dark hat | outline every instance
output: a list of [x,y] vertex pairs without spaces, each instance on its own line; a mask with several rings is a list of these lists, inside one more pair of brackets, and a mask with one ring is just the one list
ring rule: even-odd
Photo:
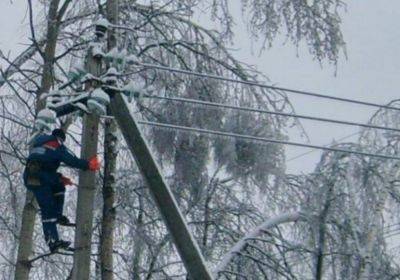
[[56,130],[55,128],[52,132],[52,135],[63,140],[64,142],[66,139],[66,135],[64,131],[62,129],[58,128]]

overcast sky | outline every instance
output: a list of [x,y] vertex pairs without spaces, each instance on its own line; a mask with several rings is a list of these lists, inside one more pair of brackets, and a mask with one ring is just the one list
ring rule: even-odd
[[[400,84],[399,74],[400,64],[399,48],[400,44],[400,1],[396,0],[375,1],[371,0],[353,0],[347,2],[347,12],[342,14],[343,23],[342,28],[347,46],[348,60],[343,55],[339,62],[336,77],[334,68],[327,66],[321,68],[318,62],[314,61],[305,49],[300,49],[297,56],[296,48],[288,44],[284,46],[280,43],[275,43],[273,48],[263,53],[260,57],[250,54],[248,40],[237,40],[241,51],[237,53],[240,59],[255,65],[275,83],[281,86],[311,91],[334,96],[351,98],[383,104],[400,97],[398,91]],[[322,117],[356,121],[365,123],[374,112],[374,108],[346,104],[312,98],[298,97],[291,95],[290,99],[298,113]],[[350,127],[307,121],[302,121],[312,144],[323,145],[331,143],[333,139],[337,140],[360,131],[357,127]],[[310,154],[288,162],[288,171],[296,173],[312,171],[321,154],[319,150]],[[288,148],[288,159],[309,151],[303,148]],[[305,141],[305,139],[300,139],[295,131],[291,131],[291,141]],[[356,141],[357,135],[345,140]]]
[[[345,97],[384,104],[398,97],[400,60],[398,49],[400,45],[400,26],[398,22],[400,17],[400,0],[352,0],[347,2],[347,12],[342,14],[343,23],[342,27],[347,47],[348,59],[341,57],[338,67],[336,76],[334,76],[335,70],[332,66],[321,67],[305,50],[301,49],[297,52],[295,48],[289,44],[285,45],[278,41],[274,44],[273,48],[263,53],[259,57],[257,50],[252,54],[250,44],[245,34],[245,30],[240,29],[241,19],[236,19],[239,33],[235,39],[237,49],[234,53],[240,60],[252,65],[256,65],[258,69],[268,76],[273,83],[281,86],[312,91],[334,96]],[[25,1],[15,1],[1,0],[0,5],[0,49],[5,53],[9,52],[12,58],[25,48],[23,44],[27,43],[27,14]],[[323,117],[366,122],[375,110],[372,108],[364,107],[310,98],[294,97],[290,99],[298,113]],[[312,144],[324,145],[357,132],[359,128],[340,126],[307,121],[303,123]],[[307,155],[288,162],[288,172],[298,173],[312,171],[321,153],[316,151]],[[288,148],[288,159],[308,151],[303,148]],[[290,131],[291,141],[306,141],[299,138],[297,131]],[[356,136],[345,140],[356,141]]]

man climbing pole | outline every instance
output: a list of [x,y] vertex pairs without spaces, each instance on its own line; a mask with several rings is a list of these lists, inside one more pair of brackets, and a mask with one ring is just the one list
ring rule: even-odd
[[65,190],[65,186],[73,184],[70,179],[57,172],[61,162],[73,168],[77,168],[83,170],[98,171],[100,168],[100,163],[96,155],[87,160],[79,159],[64,146],[66,135],[62,129],[54,129],[50,135],[43,134],[36,137],[33,141],[33,146],[28,157],[26,166],[23,177],[25,185],[28,190],[32,191],[39,205],[41,213],[44,236],[51,252],[55,252],[58,248],[68,249],[71,242],[60,239],[57,230],[57,224],[64,225],[71,225],[69,219],[63,215],[63,210]]

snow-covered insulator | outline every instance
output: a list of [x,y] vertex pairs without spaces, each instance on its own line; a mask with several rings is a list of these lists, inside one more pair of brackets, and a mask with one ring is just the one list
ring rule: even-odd
[[82,83],[84,83],[94,81],[100,81],[99,78],[90,73],[88,73],[84,75],[80,81]]
[[48,123],[42,120],[38,119],[34,121],[36,122],[35,123],[34,126],[36,130],[41,131],[50,131],[51,129],[51,124]]
[[117,48],[115,47],[110,50],[110,51],[105,54],[105,58],[109,61],[113,61],[117,59],[119,57],[119,53]]
[[107,19],[103,18],[98,19],[94,24],[95,26],[95,33],[96,37],[100,38],[104,38],[105,35],[108,29],[110,24]]
[[52,125],[56,123],[56,119],[57,117],[56,112],[48,108],[46,108],[38,112],[35,123],[35,127],[40,130],[47,130],[51,128],[51,124]]
[[98,43],[94,43],[91,45],[92,49],[92,54],[94,58],[100,59],[104,57],[105,55],[103,51],[102,50],[102,45]]
[[98,115],[106,115],[107,111],[107,109],[106,109],[110,102],[110,98],[107,93],[105,93],[101,88],[97,88],[91,93],[90,98],[87,102],[87,106],[90,112],[91,112]]
[[147,94],[151,94],[156,91],[156,88],[153,86],[151,85],[147,87],[146,86],[145,90]]
[[107,106],[108,105],[110,104],[110,99],[109,95],[100,88],[97,88],[91,93],[90,98],[91,99],[93,99],[102,104]]
[[71,67],[70,71],[68,73],[68,78],[69,80],[74,82],[80,80],[86,73],[85,68],[84,70],[83,66],[79,65],[80,66]]
[[125,59],[125,61],[129,64],[135,64],[139,63],[139,60],[137,56],[132,54],[128,55]]
[[76,107],[80,110],[88,114],[90,113],[90,112],[86,105],[80,102],[76,103],[75,103],[72,105]]
[[114,85],[118,82],[117,77],[119,73],[118,72],[114,67],[110,67],[107,71],[103,76],[102,79],[101,79],[104,84],[109,85]]
[[48,102],[48,104],[53,105],[57,104],[58,103],[63,101],[62,95],[61,91],[57,90],[54,90],[49,93]]
[[127,51],[126,49],[122,49],[118,54],[117,59],[117,64],[121,64],[123,65],[125,63],[127,55]]
[[37,120],[38,119],[45,121],[49,123],[56,123],[56,119],[57,117],[56,112],[48,108],[45,108],[38,112],[37,116]]
[[106,115],[107,111],[106,106],[100,103],[94,99],[89,99],[87,102],[87,106],[91,113],[93,113],[100,116],[101,115]]
[[131,102],[133,98],[141,98],[146,92],[143,82],[136,82],[130,81],[129,83],[122,88],[123,93],[128,97],[129,102]]

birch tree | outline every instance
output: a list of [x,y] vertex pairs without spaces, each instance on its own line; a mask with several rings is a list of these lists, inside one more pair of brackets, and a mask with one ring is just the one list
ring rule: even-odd
[[[59,29],[61,20],[70,2],[69,0],[65,1],[61,7],[60,11],[58,11],[60,1],[56,0],[50,2],[49,6],[46,42],[45,49],[41,54],[43,59],[43,70],[40,88],[38,90],[36,100],[36,112],[40,111],[44,106],[44,101],[40,99],[41,94],[50,90],[53,82],[53,75],[54,77],[53,66]],[[28,279],[29,275],[30,267],[29,263],[28,263],[32,248],[32,237],[35,220],[36,210],[32,193],[28,191],[26,196],[24,209],[22,215],[22,224],[19,237],[19,245],[17,261],[17,266],[15,272],[15,279]],[[36,40],[35,36],[33,23],[31,22],[33,40]],[[32,15],[32,3],[29,1],[31,17]],[[38,43],[36,42],[35,44],[38,49]]]
[[[100,250],[101,254],[100,258],[101,266],[101,274],[103,280],[112,280],[114,276],[113,271],[113,262],[114,232],[116,212],[114,208],[116,181],[117,161],[118,149],[117,126],[116,122],[113,120],[106,120],[104,132],[105,136],[104,141],[104,172],[103,195],[103,205],[102,228],[100,243]],[[112,24],[118,24],[118,0],[108,0],[106,8],[108,21]],[[107,48],[110,51],[117,46],[116,33],[109,32]]]

